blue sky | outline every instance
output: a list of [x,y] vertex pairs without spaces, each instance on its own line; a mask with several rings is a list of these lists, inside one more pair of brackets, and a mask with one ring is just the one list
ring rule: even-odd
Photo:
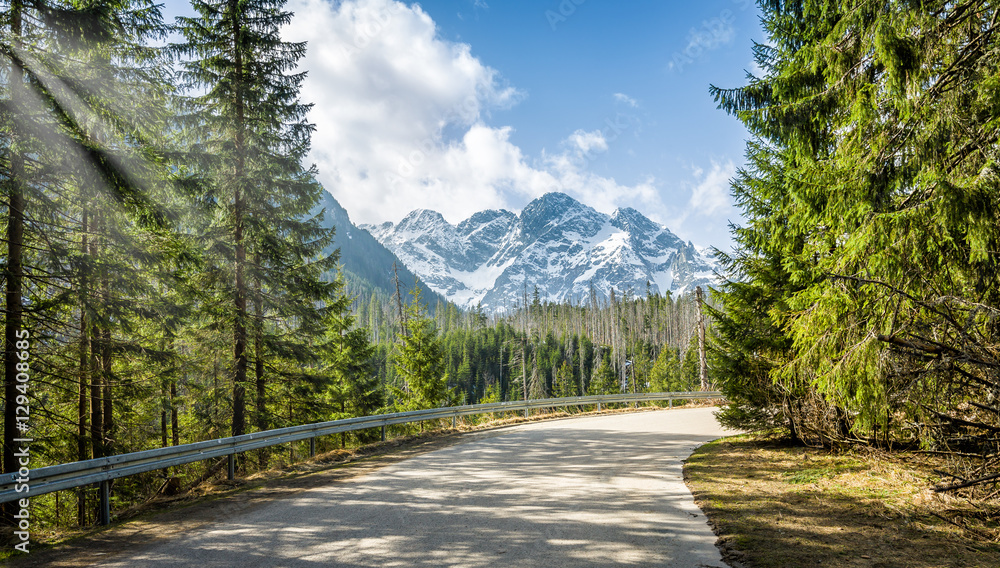
[[[507,111],[492,113],[491,122],[516,126],[512,140],[531,155],[553,148],[573,130],[607,127],[606,120],[614,122],[618,114],[626,114],[631,124],[592,167],[631,184],[651,173],[664,180],[680,179],[691,164],[709,167],[707,159],[736,160],[742,155],[745,131],[739,123],[717,109],[708,92],[708,84],[735,86],[742,84],[751,60],[751,39],[763,40],[754,3],[720,0],[696,2],[587,0],[577,6],[571,1],[491,1],[485,9],[483,0],[433,0],[420,3],[439,25],[442,37],[472,45],[473,54],[502,73],[505,80],[528,94],[523,101]],[[715,45],[685,52],[694,34],[722,35],[732,30]],[[626,94],[638,103],[638,109],[615,100],[615,93]],[[575,9],[559,11],[561,3]]]
[[[386,0],[290,0],[286,7],[297,14],[283,34],[290,41],[309,41],[309,52],[301,67],[309,72],[302,99],[317,104],[309,119],[317,125],[312,158],[320,169],[320,180],[358,222],[397,221],[414,208],[436,209],[454,224],[481,209],[502,207],[516,211],[545,191],[563,191],[603,212],[630,205],[699,246],[730,247],[727,221],[739,219],[728,195],[728,179],[743,160],[745,130],[736,120],[717,109],[708,92],[710,83],[730,88],[744,84],[746,70],[752,70],[751,40],[764,41],[756,5],[748,0],[705,0],[700,2],[577,0],[428,0],[416,5]],[[187,10],[183,2],[168,1],[165,11],[168,16]]]

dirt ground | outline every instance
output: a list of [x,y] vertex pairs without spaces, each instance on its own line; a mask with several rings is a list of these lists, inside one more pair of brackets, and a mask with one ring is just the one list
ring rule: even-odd
[[886,568],[1000,568],[1000,506],[995,502],[971,501],[930,491],[937,481],[932,460],[921,455],[878,452],[836,452],[800,447],[748,435],[719,440],[696,450],[685,466],[685,477],[700,507],[706,512],[718,536],[725,558],[733,567],[764,568],[819,566]]

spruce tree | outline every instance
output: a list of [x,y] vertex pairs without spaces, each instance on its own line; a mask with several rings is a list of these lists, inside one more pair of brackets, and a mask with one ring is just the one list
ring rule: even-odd
[[588,394],[593,395],[620,394],[620,383],[613,367],[610,350],[605,350],[597,367],[595,368],[589,385]]
[[664,347],[661,351],[652,367],[650,379],[652,392],[673,392],[683,390],[681,385],[680,376],[680,363],[676,353],[672,348]]
[[[5,73],[2,156],[7,224],[4,243],[5,328],[5,468],[16,467],[11,438],[17,435],[11,386],[16,384],[15,337],[29,335],[32,384],[28,394],[35,418],[32,436],[41,439],[55,459],[86,457],[89,444],[100,453],[110,449],[115,419],[111,386],[115,352],[123,335],[114,333],[145,317],[143,308],[130,301],[143,285],[133,276],[154,262],[157,247],[170,240],[168,217],[161,206],[167,175],[156,134],[166,88],[162,65],[155,64],[155,50],[145,47],[145,41],[164,32],[158,8],[149,2],[83,2],[66,5],[43,2],[12,2],[3,14],[2,50],[8,67]],[[67,424],[54,425],[41,418],[74,415],[65,406],[78,406],[77,454],[64,454],[65,439],[50,433],[69,429]],[[101,375],[100,390],[88,392],[88,377]],[[94,246],[114,246],[95,263]],[[68,400],[67,393],[79,393],[79,399]],[[99,216],[92,208],[100,203]]]
[[326,339],[322,349],[325,366],[323,372],[331,378],[324,397],[332,407],[337,419],[375,414],[384,405],[384,392],[374,367],[375,347],[369,340],[370,330],[356,325],[356,317],[352,311],[353,298],[345,293],[343,272],[339,272],[334,284],[334,299],[329,305],[325,321]]
[[563,362],[559,367],[556,373],[553,390],[556,397],[570,397],[579,396],[579,391],[575,381],[572,368],[567,362]]
[[[810,418],[814,439],[822,442],[847,436],[883,443],[905,440],[998,453],[990,437],[999,413],[988,394],[1000,387],[996,374],[1000,234],[996,142],[1000,131],[998,6],[982,2],[885,3],[788,1],[767,3],[762,20],[771,38],[754,50],[764,75],[735,90],[713,90],[722,107],[743,121],[754,138],[747,146],[751,164],[733,187],[749,222],[737,235],[740,247],[728,262],[735,275],[722,291],[728,317],[721,324],[716,359],[735,388],[757,391],[744,398],[747,407]],[[979,409],[970,416],[965,405]]]
[[415,287],[411,292],[412,299],[406,310],[406,316],[394,365],[398,374],[405,381],[406,391],[396,389],[397,407],[401,410],[410,410],[434,408],[453,402],[454,392],[447,386],[448,380],[444,350],[436,328],[421,303],[421,295],[419,287]]
[[[185,42],[171,46],[182,58],[184,86],[194,92],[186,101],[182,123],[195,148],[202,150],[213,188],[203,199],[215,206],[210,222],[204,226],[204,236],[217,263],[216,291],[228,300],[221,317],[231,334],[232,435],[245,433],[249,366],[253,362],[258,427],[267,428],[266,402],[267,390],[266,374],[269,370],[289,382],[316,380],[315,341],[323,334],[322,310],[315,306],[331,296],[331,284],[321,278],[334,267],[336,257],[319,254],[332,240],[332,231],[320,228],[317,216],[310,216],[322,190],[314,178],[315,171],[300,164],[308,149],[313,126],[304,119],[309,106],[298,99],[303,73],[291,73],[305,52],[305,44],[281,41],[279,29],[290,21],[291,13],[283,10],[284,0],[194,0],[197,17],[178,19]],[[279,358],[299,359],[297,366],[279,365]]]

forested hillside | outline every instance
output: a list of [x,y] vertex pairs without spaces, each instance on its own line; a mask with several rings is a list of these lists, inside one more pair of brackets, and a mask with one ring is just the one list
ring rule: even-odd
[[738,250],[724,258],[729,278],[716,295],[726,309],[717,312],[712,367],[731,403],[723,416],[730,424],[745,427],[782,427],[809,444],[857,443],[910,448],[950,457],[953,466],[946,489],[977,486],[993,492],[998,475],[1000,416],[1000,169],[1000,9],[995,2],[973,0],[957,2],[762,2],[768,41],[752,51],[762,73],[738,89],[712,88],[718,103],[748,127],[747,161],[731,187],[747,221],[735,230]]
[[[701,386],[696,332],[698,307],[693,294],[675,299],[652,294],[637,297],[630,293],[601,300],[595,295],[582,305],[541,302],[536,291],[523,297],[510,313],[489,315],[481,310],[461,311],[452,304],[439,303],[432,321],[439,332],[445,371],[456,402],[472,403],[593,394],[698,390]],[[397,338],[394,302],[384,303],[375,295],[368,301],[359,298],[358,313],[368,324],[381,361],[390,361]],[[391,365],[379,364],[383,384],[402,384]]]
[[[305,159],[314,127],[305,120],[309,105],[298,97],[303,75],[292,71],[308,46],[282,41],[278,32],[291,16],[275,1],[194,0],[195,16],[177,19],[173,44],[159,48],[170,29],[151,0],[73,3],[13,0],[0,17],[3,53],[0,171],[3,180],[2,229],[4,364],[3,473],[18,472],[23,438],[30,437],[30,468],[344,417],[449,404],[641,390],[688,390],[701,387],[695,333],[698,308],[694,298],[623,291],[575,305],[540,302],[537,291],[525,290],[521,303],[508,313],[463,312],[428,293],[403,269],[391,272],[391,255],[369,236],[356,234],[343,210],[328,198]],[[89,525],[96,520],[93,488],[33,498],[31,516],[36,525]],[[168,474],[187,487],[218,471],[218,464],[200,463],[114,481],[114,509],[141,503],[154,494]],[[278,450],[240,457],[241,474],[270,466]],[[359,444],[372,436],[363,433],[322,443]]]
[[339,262],[344,273],[349,292],[356,295],[368,295],[374,292],[390,295],[394,294],[397,280],[404,291],[418,285],[424,297],[435,304],[438,299],[442,299],[414,275],[396,256],[377,241],[366,231],[357,228],[352,222],[346,210],[327,191],[323,191],[311,214],[319,216],[318,222],[323,227],[335,229],[333,238],[323,251],[330,255],[339,250]]

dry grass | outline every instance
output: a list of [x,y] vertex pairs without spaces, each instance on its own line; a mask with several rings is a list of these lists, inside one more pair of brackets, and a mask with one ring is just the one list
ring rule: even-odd
[[688,461],[685,470],[689,486],[717,532],[724,555],[731,565],[758,568],[813,566],[903,568],[972,567],[1000,568],[1000,510],[995,503],[975,502],[934,493],[929,489],[936,481],[933,459],[921,455],[858,451],[836,452],[792,446],[748,435],[720,440],[698,449]]

